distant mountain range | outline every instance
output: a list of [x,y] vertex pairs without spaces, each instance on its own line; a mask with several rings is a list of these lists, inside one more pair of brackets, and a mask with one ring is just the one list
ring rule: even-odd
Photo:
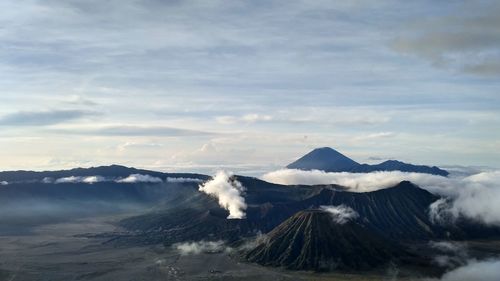
[[118,165],[111,165],[107,166],[102,166],[86,168],[77,168],[65,170],[53,171],[26,171],[22,170],[16,171],[4,171],[0,172],[0,181],[5,181],[10,183],[17,182],[31,182],[40,181],[46,178],[50,178],[55,179],[69,177],[85,177],[96,176],[120,178],[126,177],[132,174],[138,174],[149,175],[153,177],[165,178],[168,177],[175,177],[196,178],[205,180],[209,178],[209,176],[199,174],[187,173],[166,173],[148,170],[139,169]]
[[395,171],[410,172],[423,173],[444,176],[448,176],[448,172],[435,166],[414,165],[395,160],[389,160],[376,165],[361,164],[353,160],[339,152],[329,147],[325,147],[315,149],[289,165],[286,167],[290,169],[309,170],[321,170],[327,172],[341,172],[364,173],[379,171]]
[[[101,238],[108,238],[107,242],[125,246],[161,244],[168,246],[181,242],[194,241],[222,241],[239,250],[241,258],[264,265],[285,267],[290,269],[322,271],[341,270],[370,270],[392,264],[410,263],[435,268],[430,262],[433,254],[432,249],[426,249],[425,255],[407,245],[428,245],[429,241],[480,239],[500,239],[500,228],[485,225],[463,218],[453,223],[445,224],[434,223],[429,216],[429,206],[441,198],[405,180],[392,187],[371,192],[360,193],[348,192],[344,187],[335,185],[298,185],[288,186],[270,183],[251,177],[233,176],[231,180],[240,182],[245,188],[246,217],[242,219],[227,219],[229,212],[219,205],[218,199],[199,191],[199,184],[212,177],[196,174],[173,174],[116,166],[48,172],[0,172],[0,181],[10,182],[0,187],[0,232],[23,224],[51,223],[86,216],[108,215],[112,213],[125,213],[129,216],[118,223],[124,231],[99,234]],[[139,174],[162,178],[162,182],[136,182],[130,183],[117,181],[68,183],[44,182],[43,178],[103,176],[113,178],[123,178],[132,174]],[[343,224],[334,223],[329,213],[322,210],[323,206],[341,206],[349,207],[357,214],[356,219]],[[328,148],[326,153],[319,153],[321,157],[325,155],[336,156],[334,161],[345,168],[354,161]],[[242,247],[250,240],[254,239],[259,232],[264,234],[265,240]],[[185,181],[167,181],[168,177],[190,179]]]
[[[0,233],[41,224],[70,220],[79,217],[92,216],[125,212],[131,212],[159,205],[178,192],[175,187],[189,187],[196,190],[200,182],[209,179],[209,176],[197,174],[175,173],[166,173],[132,168],[116,165],[53,171],[10,171],[0,172],[0,196]],[[124,179],[132,175],[139,175],[137,181],[120,182],[119,179]],[[149,177],[156,181],[148,181]],[[147,180],[140,180],[143,176]],[[169,182],[169,178],[175,181]]]

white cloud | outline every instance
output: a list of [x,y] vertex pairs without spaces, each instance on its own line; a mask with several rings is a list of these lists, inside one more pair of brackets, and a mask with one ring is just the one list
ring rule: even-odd
[[219,116],[215,118],[216,122],[220,124],[224,124],[227,125],[236,123],[238,120],[238,118],[231,116]]
[[253,113],[250,114],[246,114],[241,116],[219,116],[215,118],[216,122],[226,125],[238,123],[248,123],[265,122],[274,120],[273,116],[269,115]]
[[56,179],[55,182],[56,184],[65,183],[72,183],[81,182],[81,177],[71,176],[69,177],[65,177]]
[[458,193],[454,197],[449,210],[455,217],[459,214],[465,215],[471,218],[481,220],[488,224],[495,224],[500,225],[500,171],[495,171],[491,172],[485,172],[467,177],[457,183],[454,191]]
[[65,177],[57,179],[54,181],[50,178],[44,178],[41,183],[51,183],[53,182],[57,184],[66,183],[85,183],[90,184],[107,181],[107,179],[101,176],[91,176],[85,177],[75,176],[71,176],[69,177]]
[[490,172],[495,171],[495,169],[490,167],[482,166],[470,166],[450,165],[446,165],[444,166],[439,167],[443,169],[444,169],[450,173],[449,176],[452,177],[465,177],[469,176],[483,172]]
[[115,180],[117,181],[115,182],[122,183],[159,183],[163,182],[162,179],[148,175],[138,174],[132,174],[127,177],[122,179]]
[[307,171],[294,169],[283,169],[265,174],[261,177],[266,181],[279,184],[291,185],[298,184],[312,185],[327,184],[334,184],[348,187],[353,192],[367,192],[394,186],[404,180],[409,180],[415,183],[423,183],[427,186],[430,185],[439,187],[443,185],[443,177],[439,176],[417,173],[409,173],[396,171],[390,172],[357,173],[339,172],[341,173],[326,172],[318,170]]
[[247,114],[243,116],[240,119],[246,122],[252,123],[260,121],[270,121],[274,118],[273,117],[269,115],[253,114]]
[[431,219],[437,222],[452,221],[461,215],[489,224],[500,225],[500,189],[497,185],[500,181],[500,171],[484,172],[462,178],[449,178],[426,174],[417,173],[395,172],[353,173],[330,173],[316,170],[308,171],[289,169],[284,169],[268,173],[262,176],[264,180],[275,183],[288,185],[299,184],[313,185],[318,184],[335,184],[347,187],[353,192],[368,192],[393,186],[404,180],[408,180],[434,194],[447,197],[449,201],[439,200],[430,206]]
[[377,139],[386,138],[394,137],[396,134],[392,132],[379,132],[377,133],[373,133],[361,136],[354,137],[353,140],[356,141],[379,140]]
[[[465,81],[458,83],[444,73],[433,71],[386,51],[386,43],[394,33],[394,26],[403,24],[401,20],[421,19],[419,12],[453,14],[449,9],[434,9],[432,5],[409,3],[357,5],[343,16],[346,4],[328,1],[312,4],[308,1],[289,3],[228,3],[214,5],[193,1],[94,1],[84,3],[73,1],[2,1],[2,42],[5,47],[1,49],[3,90],[12,94],[1,96],[1,106],[4,113],[54,107],[54,103],[73,96],[65,107],[80,109],[91,106],[106,113],[99,121],[110,125],[86,129],[79,125],[96,125],[87,118],[74,119],[60,135],[41,128],[10,128],[12,136],[25,137],[40,136],[42,140],[30,146],[7,140],[8,151],[3,151],[1,166],[10,169],[45,169],[66,168],[70,165],[45,165],[42,161],[52,157],[96,164],[115,162],[145,167],[180,150],[192,150],[206,140],[204,135],[169,129],[172,125],[187,129],[208,128],[219,131],[253,134],[260,138],[274,138],[273,142],[241,141],[233,147],[253,147],[268,157],[258,163],[264,166],[268,163],[286,164],[276,154],[285,155],[289,160],[301,148],[318,144],[320,136],[345,147],[352,144],[351,138],[371,132],[395,131],[398,137],[377,147],[377,154],[404,155],[419,161],[466,162],[479,164],[487,162],[494,164],[500,152],[483,144],[499,138],[486,124],[453,131],[450,121],[440,126],[418,126],[408,123],[407,116],[422,116],[409,107],[438,107],[432,112],[446,112],[464,119],[475,120],[472,113],[457,113],[460,106],[469,106],[473,101],[475,112],[482,112],[499,103],[495,85]],[[131,137],[132,141],[140,137],[158,137],[158,141],[170,144],[159,151],[145,147],[134,149],[138,154],[125,157],[115,152],[116,145],[123,142],[123,136]],[[440,127],[446,127],[456,143],[480,151],[470,157],[463,157],[464,150],[449,141],[444,149],[452,150],[446,159],[429,147],[440,140],[429,136]],[[240,123],[222,128],[214,122],[214,116],[226,115],[255,121],[253,114],[272,115],[273,121],[245,128]],[[159,113],[166,106],[182,114],[174,114],[165,119]],[[284,137],[301,140],[306,136],[309,140],[296,144],[280,139]],[[361,154],[367,148],[356,143],[350,150]],[[404,112],[390,114],[392,108],[403,106]],[[226,157],[227,162],[237,162],[239,157]],[[406,149],[419,142],[419,148],[412,151]],[[410,131],[414,134],[404,139],[404,131]],[[360,125],[370,127],[368,132],[359,129]],[[498,117],[498,110],[493,109],[493,117]],[[454,103],[442,103],[453,97]],[[136,124],[131,128],[123,128],[126,124]],[[225,18],[224,23],[212,19]],[[472,146],[464,141],[470,137]],[[344,137],[332,136],[333,132]],[[463,126],[468,123],[454,122]]]
[[346,223],[359,217],[359,214],[351,208],[347,206],[343,205],[340,205],[336,206],[320,206],[320,209],[324,211],[329,213],[332,217],[334,222],[341,225]]
[[169,183],[181,183],[192,182],[199,183],[203,182],[203,180],[194,178],[190,178],[176,177],[167,177],[166,181]]
[[173,248],[180,252],[181,255],[194,255],[203,253],[207,252],[209,253],[213,252],[230,251],[230,248],[225,246],[224,241],[199,241],[195,242],[177,243],[173,245]]
[[232,173],[219,170],[213,179],[199,186],[199,190],[205,193],[215,197],[218,199],[219,205],[229,211],[228,219],[241,219],[246,216],[245,211],[247,207],[245,199],[242,195],[245,189],[240,182],[232,178]]
[[98,105],[97,103],[92,100],[85,98],[79,95],[73,95],[68,98],[64,99],[66,104],[75,105],[90,106],[94,106]]
[[97,115],[100,113],[90,111],[78,110],[46,110],[44,111],[21,111],[8,114],[0,117],[0,126],[38,126],[51,125],[63,123]]
[[50,177],[47,177],[43,178],[41,182],[45,184],[49,184],[54,183],[54,179]]
[[136,174],[132,174],[128,176],[129,177],[116,179],[112,178],[106,178],[98,175],[94,176],[89,176],[85,177],[79,176],[72,176],[60,178],[55,180],[47,177],[42,180],[42,183],[54,183],[58,184],[65,183],[83,183],[92,184],[102,182],[111,182],[113,181],[119,183],[138,183],[142,182],[155,183],[159,183],[163,182],[162,179],[148,175]]
[[396,51],[415,55],[431,62],[434,66],[447,67],[477,75],[497,77],[500,72],[500,57],[498,53],[498,46],[500,42],[500,33],[497,27],[500,23],[498,16],[500,5],[495,1],[489,1],[471,2],[465,1],[463,5],[459,5],[457,9],[453,10],[446,16],[440,15],[434,18],[418,19],[410,30],[406,30],[392,43]]
[[201,131],[197,130],[173,127],[165,126],[155,126],[133,125],[121,125],[95,126],[92,124],[89,126],[76,126],[55,128],[45,131],[55,134],[61,134],[68,135],[72,134],[76,135],[105,136],[109,137],[124,136],[152,136],[159,137],[204,136],[215,135],[215,133]]
[[497,260],[474,261],[476,260],[469,261],[469,263],[464,266],[455,269],[447,273],[442,276],[441,281],[469,281],[473,280],[490,281],[498,281],[500,274],[500,260],[496,259]]
[[10,184],[6,181],[0,181],[0,185],[7,185]]
[[104,177],[100,176],[90,176],[88,177],[83,178],[82,182],[91,184],[95,183],[107,181],[106,180]]
[[199,150],[199,152],[204,153],[216,153],[217,151],[216,147],[211,143],[205,143],[207,144],[203,144],[203,145]]
[[451,222],[459,215],[453,213],[452,210],[451,204],[451,200],[446,198],[442,198],[432,203],[429,207],[429,216],[432,223],[446,224]]
[[438,242],[434,241],[429,242],[429,246],[440,253],[432,259],[441,267],[455,268],[458,266],[462,266],[466,264],[469,257],[466,245],[465,243],[456,242],[452,241],[440,241]]
[[156,148],[160,148],[163,147],[163,144],[159,143],[147,142],[143,143],[133,142],[126,142],[117,146],[117,150],[121,152],[125,151],[129,149],[148,149],[152,148],[152,149]]

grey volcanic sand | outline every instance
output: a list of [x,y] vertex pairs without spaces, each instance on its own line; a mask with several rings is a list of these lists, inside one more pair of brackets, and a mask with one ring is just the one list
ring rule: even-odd
[[74,235],[83,234],[95,234],[114,231],[122,231],[112,224],[118,217],[105,218],[77,220],[70,223],[64,223],[41,226],[33,229],[30,233],[17,236],[0,236],[0,280],[16,281],[35,280],[55,281],[60,280],[118,280],[122,281],[133,280],[268,280],[276,281],[281,280],[391,280],[386,274],[376,275],[317,274],[305,272],[286,271],[242,262],[226,253],[206,253],[195,255],[181,255],[171,247],[166,248],[162,245],[146,246],[117,247],[105,242],[104,238],[88,238]]
[[31,233],[18,236],[0,236],[0,280],[49,280],[53,281],[58,280],[307,280],[300,277],[295,274],[285,273],[254,265],[240,263],[236,260],[223,253],[180,256],[173,248],[166,248],[161,245],[144,247],[116,247],[110,244],[103,244],[105,239],[97,238],[74,237],[79,234],[93,234],[120,230],[111,224],[111,218],[106,219],[81,220],[70,223],[53,224],[35,228]]

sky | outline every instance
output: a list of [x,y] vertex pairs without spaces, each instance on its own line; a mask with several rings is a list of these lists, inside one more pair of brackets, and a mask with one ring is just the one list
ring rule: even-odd
[[3,0],[0,4],[0,170],[45,170],[115,164],[160,170],[210,173],[221,168],[244,174],[258,174],[282,167],[316,147],[330,146],[360,162],[372,163],[393,159],[419,164],[500,167],[500,1],[273,1],[87,0]]

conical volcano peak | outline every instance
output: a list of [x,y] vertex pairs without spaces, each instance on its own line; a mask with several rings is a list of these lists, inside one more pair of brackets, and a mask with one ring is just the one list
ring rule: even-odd
[[332,148],[328,147],[320,147],[322,148],[317,148],[308,153],[307,155],[317,156],[320,157],[324,157],[339,158],[346,159],[350,160],[354,162],[353,160],[344,155],[338,151]]
[[321,147],[313,150],[296,161],[287,166],[287,168],[294,169],[311,170],[316,169],[331,172],[339,172],[352,169],[360,165],[360,164],[337,151],[331,148],[327,147]]
[[406,180],[402,181],[394,187],[398,188],[396,187],[405,188],[421,188],[419,187],[410,181]]
[[330,147],[319,147],[321,148],[317,148],[312,151],[312,152],[316,151],[323,152],[334,152],[340,154],[341,154],[341,153],[334,149]]
[[284,267],[291,269],[323,271],[338,270],[353,270],[368,269],[384,265],[390,261],[404,255],[404,251],[394,247],[385,240],[370,232],[364,227],[354,222],[343,224],[336,224],[328,213],[318,209],[300,211],[268,233],[266,241],[257,245],[245,255],[248,260],[264,265]]

